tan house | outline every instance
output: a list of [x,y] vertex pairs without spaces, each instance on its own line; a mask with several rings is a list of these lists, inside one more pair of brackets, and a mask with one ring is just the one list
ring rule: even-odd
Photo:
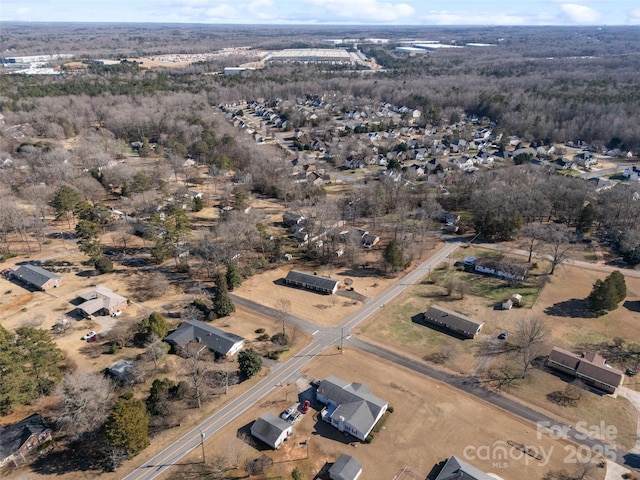
[[89,317],[95,315],[109,315],[116,316],[128,307],[128,299],[117,294],[104,286],[98,285],[95,289],[83,293],[79,296],[83,301],[77,308],[83,315]]

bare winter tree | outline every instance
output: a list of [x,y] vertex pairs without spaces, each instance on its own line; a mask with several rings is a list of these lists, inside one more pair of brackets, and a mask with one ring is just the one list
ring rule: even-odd
[[533,253],[536,248],[544,239],[545,228],[536,224],[527,224],[522,227],[518,233],[518,236],[520,241],[520,245],[528,251],[528,262],[531,262]]
[[206,378],[206,374],[209,370],[212,362],[210,358],[210,353],[207,346],[197,342],[191,342],[182,349],[182,354],[185,358],[187,364],[185,374],[190,379],[193,389],[193,399],[199,410],[202,406],[202,401],[207,395],[206,386],[207,388]]
[[158,370],[158,361],[167,354],[170,348],[168,344],[164,342],[154,334],[151,334],[150,342],[146,348],[146,355],[153,361],[154,365],[154,370]]
[[286,323],[286,318],[289,314],[291,310],[291,300],[286,298],[280,298],[276,301],[275,308],[277,313],[277,317],[281,320],[282,324],[282,333],[285,337],[286,335],[285,327]]
[[60,400],[59,406],[55,416],[56,422],[62,431],[67,432],[72,438],[77,438],[86,433],[96,432],[105,421],[110,411],[113,400],[114,384],[109,378],[99,373],[92,373],[82,370],[77,370],[65,374],[62,384],[58,388],[56,393]]
[[544,354],[548,349],[547,343],[550,335],[550,331],[542,319],[535,318],[522,319],[518,321],[517,328],[515,333],[513,342],[522,367],[522,376],[525,376],[536,358]]
[[568,258],[572,245],[570,242],[574,236],[564,224],[554,224],[545,227],[543,234],[544,238],[545,249],[548,253],[551,264],[549,275],[554,273],[556,267]]

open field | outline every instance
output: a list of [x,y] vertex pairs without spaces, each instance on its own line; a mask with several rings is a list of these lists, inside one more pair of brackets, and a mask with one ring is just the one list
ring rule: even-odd
[[[535,425],[528,424],[439,383],[354,350],[346,350],[343,355],[327,354],[318,357],[302,372],[306,375],[297,385],[310,395],[308,379],[335,375],[349,381],[360,382],[371,388],[373,394],[389,401],[395,409],[371,444],[365,444],[339,433],[327,424],[318,420],[314,409],[296,426],[293,437],[278,451],[264,450],[264,446],[254,446],[238,436],[247,430],[253,420],[267,411],[278,414],[293,402],[280,391],[276,391],[261,403],[232,422],[213,440],[205,443],[206,462],[211,462],[218,456],[239,460],[239,464],[265,454],[275,460],[267,476],[289,478],[293,467],[301,469],[307,478],[312,478],[327,462],[332,463],[341,452],[354,456],[363,464],[363,478],[391,479],[407,466],[411,474],[407,478],[424,479],[435,464],[455,454],[486,471],[492,471],[506,479],[514,478],[541,479],[550,470],[570,469],[575,466],[564,463],[573,447],[556,441],[545,435],[538,436]],[[548,454],[548,461],[539,462],[528,456],[515,455],[503,461],[490,458],[509,440],[533,447]],[[166,477],[171,479],[199,478],[207,469],[200,464],[202,457],[201,449],[197,449]],[[604,470],[596,469],[594,478],[603,478]],[[299,445],[308,439],[308,459],[306,445]]]
[[[339,295],[325,295],[284,285],[284,278],[291,269],[296,269],[296,265],[288,265],[261,273],[245,280],[240,288],[234,289],[234,294],[244,298],[250,299],[269,307],[278,309],[282,299],[290,301],[290,308],[288,313],[324,326],[332,326],[362,306],[362,302]],[[375,270],[371,269],[354,270],[335,268],[330,273],[330,277],[341,281],[340,287],[344,289],[344,279],[349,278],[354,282],[351,286],[354,291],[367,297],[374,297],[396,281],[396,278],[378,276]],[[329,276],[329,272],[322,268],[317,274]]]

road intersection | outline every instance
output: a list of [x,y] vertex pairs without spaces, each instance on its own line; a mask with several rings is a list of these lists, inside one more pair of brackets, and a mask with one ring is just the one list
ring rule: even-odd
[[[574,429],[517,402],[484,389],[475,379],[452,375],[410,358],[365,342],[351,336],[350,332],[369,317],[423,278],[444,261],[451,261],[451,256],[462,244],[458,241],[447,241],[439,250],[376,297],[366,301],[363,306],[334,327],[324,327],[288,314],[285,321],[298,325],[313,335],[311,343],[285,362],[276,364],[264,378],[164,449],[124,478],[126,480],[152,480],[169,469],[181,459],[208,439],[272,391],[290,379],[298,376],[301,369],[315,357],[330,349],[347,345],[365,351],[454,387],[537,425],[555,425],[567,432],[568,439],[597,451],[614,451],[611,459],[618,464],[632,468],[640,468],[640,457],[623,452],[595,439],[587,438]],[[269,316],[278,316],[276,311],[252,301],[234,295],[233,300],[244,307]]]

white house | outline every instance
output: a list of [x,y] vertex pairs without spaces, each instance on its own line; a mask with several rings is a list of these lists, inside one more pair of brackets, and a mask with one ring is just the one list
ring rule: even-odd
[[255,421],[250,430],[252,435],[265,443],[274,449],[278,449],[286,439],[293,434],[293,427],[291,423],[278,417],[271,413],[266,413]]
[[317,400],[326,405],[321,414],[321,418],[342,432],[346,432],[363,441],[365,440],[373,428],[387,410],[388,403],[372,394],[369,388],[359,383],[348,383],[334,376],[330,376],[323,380],[318,387],[316,394]]

